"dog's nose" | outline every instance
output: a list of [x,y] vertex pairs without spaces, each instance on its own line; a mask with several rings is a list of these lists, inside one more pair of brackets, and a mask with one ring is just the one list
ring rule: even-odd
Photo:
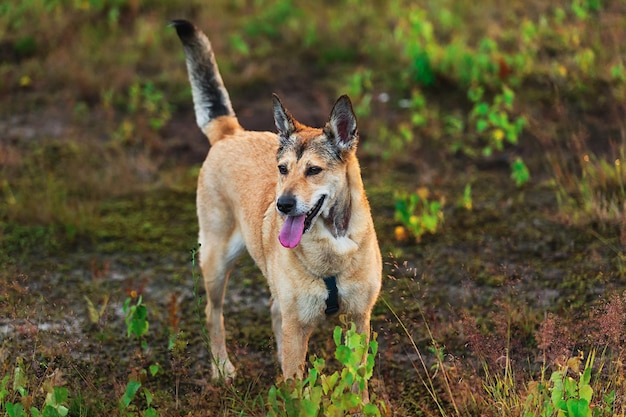
[[292,195],[283,195],[278,198],[277,203],[277,207],[279,211],[285,214],[288,214],[295,208],[296,204],[296,198]]

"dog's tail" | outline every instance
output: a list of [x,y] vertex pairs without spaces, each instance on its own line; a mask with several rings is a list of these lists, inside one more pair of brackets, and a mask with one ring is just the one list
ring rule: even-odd
[[184,20],[174,20],[169,23],[175,28],[184,48],[188,73],[192,91],[196,120],[199,127],[208,138],[211,145],[238,130],[242,129],[233,110],[228,93],[223,83],[213,52],[210,42],[205,34],[188,21]]

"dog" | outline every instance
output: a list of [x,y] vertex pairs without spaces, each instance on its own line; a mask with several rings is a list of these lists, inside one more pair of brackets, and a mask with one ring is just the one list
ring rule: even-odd
[[209,140],[211,147],[199,173],[197,189],[197,211],[199,222],[200,264],[207,295],[206,315],[211,345],[212,378],[232,381],[236,369],[228,357],[223,315],[224,294],[229,275],[238,256],[246,249],[266,278],[271,292],[270,309],[278,356],[284,380],[303,377],[308,341],[314,328],[329,315],[344,314],[355,323],[357,331],[369,337],[371,312],[381,288],[382,262],[369,204],[366,197],[356,154],[358,135],[356,120],[349,97],[341,96],[335,103],[328,121],[323,128],[312,128],[298,122],[283,105],[277,95],[273,95],[273,116],[278,133],[247,131],[239,124],[217,66],[209,39],[193,24],[184,20],[171,21],[183,45],[197,124]]

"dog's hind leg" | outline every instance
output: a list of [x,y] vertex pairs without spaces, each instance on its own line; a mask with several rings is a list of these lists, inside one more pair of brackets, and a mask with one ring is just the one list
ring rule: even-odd
[[216,227],[209,230],[201,230],[200,238],[201,242],[200,253],[201,266],[207,295],[206,316],[211,346],[210,347],[212,359],[212,379],[217,380],[221,378],[228,382],[235,377],[235,368],[229,359],[226,347],[226,339],[223,315],[223,307],[227,282],[235,260],[244,247],[242,237],[237,231],[233,231],[229,236],[225,237],[220,233],[216,233]]

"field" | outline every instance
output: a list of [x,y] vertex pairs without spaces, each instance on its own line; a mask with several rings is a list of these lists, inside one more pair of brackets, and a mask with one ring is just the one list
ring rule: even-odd
[[[0,416],[196,416],[347,415],[361,407],[325,393],[318,410],[304,407],[314,390],[280,384],[269,312],[269,292],[261,274],[247,257],[240,261],[229,282],[225,315],[229,352],[240,372],[231,385],[211,382],[202,281],[195,254],[198,245],[194,182],[210,144],[196,126],[182,49],[169,20],[188,18],[209,35],[241,125],[252,130],[273,130],[271,93],[276,92],[298,120],[317,127],[325,123],[335,99],[345,92],[352,98],[359,121],[359,157],[384,259],[383,289],[371,321],[378,345],[369,382],[372,406],[363,409],[365,415],[414,416],[625,416],[626,407],[626,4],[621,0],[494,1],[352,0],[309,2],[297,0],[172,1],[104,0],[9,0],[0,5]],[[309,349],[312,369],[326,359],[325,378],[345,365],[333,340],[334,327],[350,328],[340,320],[331,320],[312,337]]]

